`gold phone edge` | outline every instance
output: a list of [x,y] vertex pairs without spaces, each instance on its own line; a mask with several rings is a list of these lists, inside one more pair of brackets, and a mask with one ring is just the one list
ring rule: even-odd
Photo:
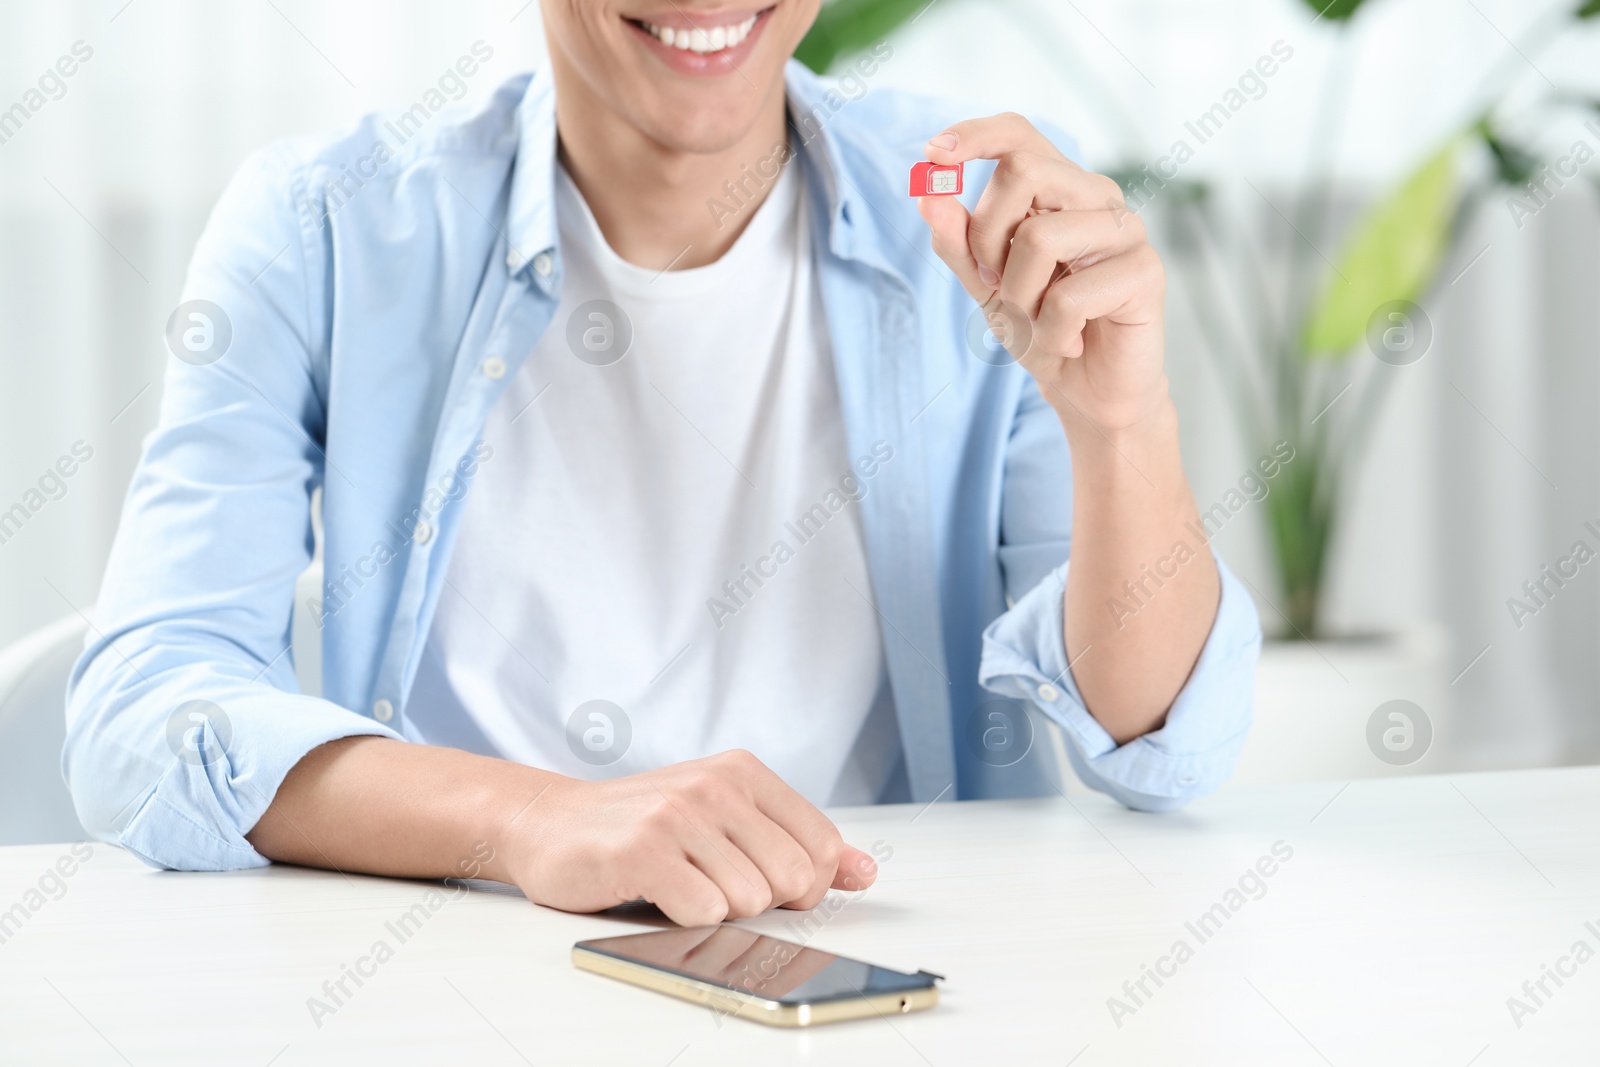
[[572,953],[573,964],[579,968],[766,1025],[785,1028],[796,1028],[877,1016],[891,1016],[933,1008],[939,1000],[937,987],[859,997],[816,1004],[790,1005],[678,975],[574,946]]

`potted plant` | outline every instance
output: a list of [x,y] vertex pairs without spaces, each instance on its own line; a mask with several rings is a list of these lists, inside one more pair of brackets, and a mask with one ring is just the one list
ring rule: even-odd
[[[1576,22],[1600,16],[1600,0],[1587,0],[1539,21],[1476,91],[1489,102],[1475,119],[1434,148],[1396,185],[1372,203],[1343,234],[1337,255],[1325,261],[1319,249],[1334,246],[1331,200],[1339,102],[1348,87],[1330,80],[1305,190],[1282,222],[1288,269],[1277,302],[1249,253],[1229,259],[1220,253],[1218,209],[1206,186],[1190,183],[1166,198],[1162,215],[1169,239],[1193,251],[1178,260],[1207,347],[1217,364],[1249,455],[1286,440],[1295,451],[1262,504],[1277,589],[1257,592],[1269,640],[1258,677],[1256,732],[1235,781],[1357,776],[1414,765],[1428,750],[1424,740],[1410,758],[1395,758],[1367,728],[1391,699],[1402,698],[1413,704],[1409,724],[1431,735],[1448,716],[1447,641],[1438,626],[1384,635],[1332,634],[1326,620],[1328,565],[1350,503],[1349,480],[1360,470],[1376,421],[1398,379],[1430,350],[1434,328],[1422,303],[1435,288],[1444,265],[1458,259],[1462,231],[1489,194],[1535,193],[1538,158],[1502,105],[1518,76],[1533,74],[1532,59]],[[1367,0],[1304,0],[1335,33],[1344,35]],[[1283,314],[1226,315],[1226,290],[1245,293],[1262,307],[1283,304]],[[1544,99],[1544,107],[1578,106],[1598,111],[1597,102],[1555,92]]]
[[[1284,216],[1285,270],[1274,288],[1253,251],[1223,250],[1221,207],[1208,184],[1180,179],[1164,181],[1148,212],[1137,193],[1150,182],[1148,165],[1115,169],[1130,202],[1165,239],[1169,271],[1178,275],[1219,372],[1247,455],[1270,454],[1281,441],[1295,449],[1261,504],[1276,588],[1256,590],[1269,640],[1258,679],[1257,726],[1235,782],[1340,777],[1384,773],[1409,763],[1379,755],[1368,741],[1367,723],[1390,699],[1408,699],[1435,729],[1448,718],[1447,641],[1437,626],[1393,635],[1332,634],[1326,620],[1328,566],[1350,504],[1349,481],[1360,468],[1377,419],[1399,377],[1427,354],[1433,327],[1422,305],[1458,249],[1463,229],[1485,196],[1525,188],[1537,169],[1536,156],[1501,103],[1535,57],[1577,21],[1600,17],[1600,0],[1573,0],[1571,7],[1541,19],[1474,92],[1488,103],[1476,118],[1426,153],[1410,173],[1344,228],[1334,222],[1334,171],[1341,105],[1349,94],[1335,63],[1323,92],[1306,185]],[[927,10],[926,0],[832,0],[796,55],[821,72]],[[1301,0],[1346,48],[1352,22],[1369,0]],[[1546,104],[1597,106],[1556,92]],[[1238,293],[1251,307],[1237,313]],[[1318,249],[1338,246],[1328,261]]]

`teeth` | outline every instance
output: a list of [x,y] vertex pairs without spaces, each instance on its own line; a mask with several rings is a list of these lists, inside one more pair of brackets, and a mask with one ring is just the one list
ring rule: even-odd
[[758,17],[753,15],[740,23],[733,25],[687,29],[656,26],[648,22],[640,21],[646,30],[666,45],[698,54],[708,54],[722,51],[736,46],[746,38],[756,23]]

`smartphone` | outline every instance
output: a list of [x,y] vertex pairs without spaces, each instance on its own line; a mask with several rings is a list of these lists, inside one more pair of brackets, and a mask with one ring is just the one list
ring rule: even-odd
[[670,929],[577,942],[572,951],[575,966],[767,1025],[791,1028],[929,1009],[939,1001],[936,981],[942,977],[925,971],[904,973],[760,934],[730,924]]

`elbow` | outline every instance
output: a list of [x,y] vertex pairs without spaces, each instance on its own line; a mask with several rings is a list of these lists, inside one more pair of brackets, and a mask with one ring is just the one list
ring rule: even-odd
[[197,759],[186,759],[188,733],[178,733],[160,691],[140,692],[148,684],[142,677],[129,682],[123,678],[124,665],[95,660],[90,650],[81,657],[69,680],[66,704],[67,727],[60,766],[78,819],[93,838],[124,848],[150,866],[162,869],[221,870],[260,865],[265,862],[242,842],[232,842],[217,828],[219,818],[206,818],[224,807],[216,798],[227,786],[228,766],[208,721],[194,727]]
[[61,755],[61,770],[77,819],[93,839],[121,846],[123,832],[155,790],[164,768],[156,764],[138,748],[127,745],[120,736],[128,726],[103,713],[105,697],[78,683],[76,674],[67,694],[67,728]]
[[104,712],[109,702],[90,650],[80,655],[70,674],[65,695],[66,730],[61,753],[61,771],[79,822],[93,839],[118,844],[118,806],[111,799],[115,783],[125,780],[126,772],[112,753],[115,746],[106,742],[109,716]]
[[1129,809],[1145,812],[1169,812],[1216,792],[1225,784],[1235,768],[1248,734],[1248,725],[1222,743],[1204,752],[1176,755],[1167,752],[1147,738],[1136,740],[1091,762],[1069,748],[1074,769],[1085,784],[1107,795]]
[[1215,791],[1222,782],[1202,786],[1182,779],[1158,791],[1138,789],[1102,779],[1095,787],[1106,793],[1125,807],[1135,811],[1151,813],[1161,813],[1175,811]]
[[1120,803],[1131,810],[1149,813],[1163,813],[1178,810],[1202,794],[1192,793],[1168,794],[1164,795],[1147,793],[1113,787],[1107,791]]

